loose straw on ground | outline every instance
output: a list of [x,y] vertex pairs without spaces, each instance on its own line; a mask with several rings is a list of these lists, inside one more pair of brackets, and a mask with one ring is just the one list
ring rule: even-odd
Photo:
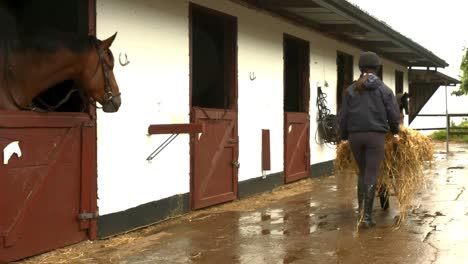
[[[433,144],[430,138],[416,131],[401,125],[400,132],[400,141],[398,145],[398,149],[395,154],[393,146],[393,139],[390,133],[386,134],[385,145],[385,158],[381,166],[378,177],[377,191],[382,186],[386,186],[390,191],[394,191],[391,177],[395,176],[395,186],[397,190],[396,196],[399,203],[400,212],[400,216],[395,224],[398,228],[404,222],[417,193],[424,187],[425,181],[425,177],[423,173],[424,161],[433,161]],[[339,177],[355,177],[357,171],[357,166],[351,152],[349,144],[338,144],[336,152],[335,169]]]

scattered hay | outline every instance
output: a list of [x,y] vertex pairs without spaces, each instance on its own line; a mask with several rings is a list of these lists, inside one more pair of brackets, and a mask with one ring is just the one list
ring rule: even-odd
[[335,164],[335,169],[337,173],[340,173],[340,175],[351,175],[348,173],[346,172],[352,171],[357,173],[358,170],[357,165],[351,153],[350,145],[348,144],[341,144],[341,143],[337,145]]
[[[425,186],[425,178],[423,172],[424,161],[433,161],[433,153],[434,153],[432,140],[428,137],[416,131],[401,125],[400,132],[400,140],[397,151],[394,151],[392,134],[388,133],[385,140],[385,157],[379,172],[378,179],[377,189],[385,185],[389,190],[394,191],[393,184],[395,185],[397,198],[399,203],[400,212],[400,216],[395,224],[399,226],[405,221],[407,213],[410,209],[416,194]],[[336,154],[335,166],[337,173],[340,177],[355,177],[358,170],[356,163],[351,153],[349,144],[338,144]],[[394,175],[394,181],[391,179]]]

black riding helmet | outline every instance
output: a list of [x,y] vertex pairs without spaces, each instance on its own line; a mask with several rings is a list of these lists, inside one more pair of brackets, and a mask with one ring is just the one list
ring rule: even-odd
[[368,51],[361,54],[359,60],[359,67],[361,71],[367,68],[371,68],[378,69],[381,65],[380,60],[377,54],[373,52]]

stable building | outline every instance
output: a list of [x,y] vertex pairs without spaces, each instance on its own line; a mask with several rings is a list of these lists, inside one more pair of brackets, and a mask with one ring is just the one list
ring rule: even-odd
[[[61,20],[70,20],[68,29],[81,34],[96,34],[99,39],[119,32],[111,48],[116,60],[114,73],[122,94],[122,106],[117,113],[110,114],[91,108],[84,113],[67,110],[57,113],[0,113],[0,146],[4,147],[13,140],[22,141],[23,155],[0,167],[2,195],[2,216],[0,220],[0,260],[18,259],[89,239],[103,238],[159,222],[168,218],[271,190],[276,187],[306,178],[332,174],[335,149],[319,132],[317,97],[326,98],[323,102],[331,115],[337,115],[344,89],[359,77],[358,58],[361,52],[370,50],[379,54],[383,63],[380,77],[396,93],[410,92],[409,69],[418,67],[441,68],[448,66],[446,62],[426,49],[350,3],[339,0],[140,0],[105,0],[69,1],[77,4],[62,9],[58,0],[43,0],[38,7],[26,2],[18,9],[21,14],[35,14],[35,18],[59,29],[67,24]],[[21,179],[12,180],[21,171]]]

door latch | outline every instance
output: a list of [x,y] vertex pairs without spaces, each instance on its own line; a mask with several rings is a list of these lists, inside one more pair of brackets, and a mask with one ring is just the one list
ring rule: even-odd
[[78,219],[80,220],[84,220],[97,219],[99,216],[98,212],[94,212],[96,213],[82,213],[78,215]]
[[240,168],[240,163],[238,161],[234,160],[233,159],[232,164],[233,166],[237,168]]

